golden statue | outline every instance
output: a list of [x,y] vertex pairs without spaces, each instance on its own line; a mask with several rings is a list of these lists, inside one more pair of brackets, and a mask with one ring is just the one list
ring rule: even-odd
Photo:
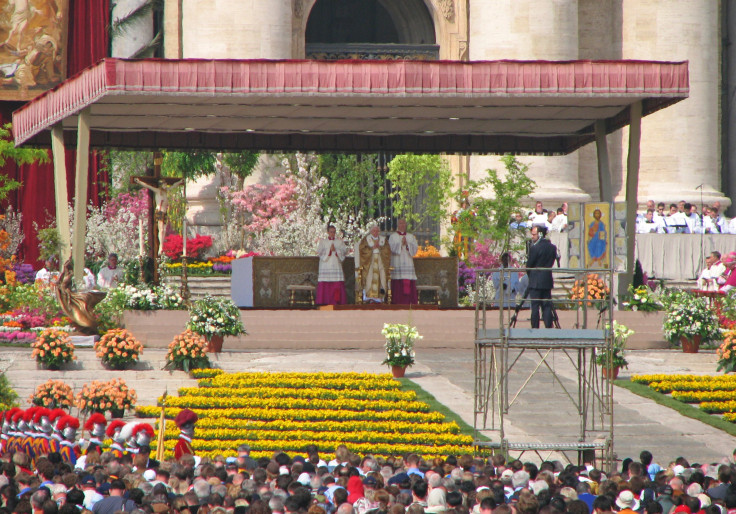
[[102,291],[91,291],[83,293],[73,292],[73,268],[71,259],[69,259],[63,267],[56,290],[56,295],[63,312],[69,317],[80,332],[91,335],[97,334],[97,319],[94,313],[94,307],[105,298],[106,293]]

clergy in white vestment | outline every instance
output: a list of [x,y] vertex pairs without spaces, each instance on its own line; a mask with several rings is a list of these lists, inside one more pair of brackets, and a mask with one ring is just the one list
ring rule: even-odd
[[418,299],[416,287],[416,276],[413,259],[418,250],[418,244],[414,235],[407,233],[406,219],[399,219],[397,225],[397,231],[391,234],[389,241],[391,252],[391,265],[393,269],[391,277],[392,303],[397,304],[418,304]]
[[390,265],[391,253],[386,236],[381,236],[379,226],[374,224],[370,227],[370,232],[359,244],[359,254],[363,295],[363,300],[367,302],[381,302],[385,301],[388,286],[387,281],[387,272]]
[[347,297],[342,264],[348,251],[342,239],[336,238],[336,228],[331,225],[327,227],[328,237],[319,241],[317,252],[319,259],[318,283],[316,299],[316,303],[320,305],[341,305],[347,303]]

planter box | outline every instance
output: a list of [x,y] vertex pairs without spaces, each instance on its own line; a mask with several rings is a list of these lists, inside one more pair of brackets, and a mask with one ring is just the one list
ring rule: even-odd
[[189,315],[187,310],[166,310],[146,311],[130,310],[124,312],[123,321],[124,327],[132,333],[145,347],[160,348],[167,348],[174,337],[185,330]]
[[666,349],[671,346],[664,338],[662,327],[665,311],[651,312],[625,311],[614,311],[614,318],[617,322],[625,325],[636,332],[627,340],[626,348],[630,350],[641,349]]

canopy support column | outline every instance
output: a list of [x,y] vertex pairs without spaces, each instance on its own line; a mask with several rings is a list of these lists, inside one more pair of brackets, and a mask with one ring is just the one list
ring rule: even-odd
[[72,250],[74,269],[74,278],[76,283],[80,283],[84,275],[85,255],[86,219],[90,138],[90,126],[89,121],[90,111],[88,107],[78,114],[78,134],[76,164],[75,189],[74,220],[74,239]]
[[619,277],[619,295],[627,292],[628,286],[632,284],[635,264],[636,217],[638,206],[638,192],[640,157],[642,102],[638,101],[630,106],[629,145],[627,163],[626,194],[626,229],[627,251],[627,272]]
[[56,223],[60,238],[60,253],[59,257],[61,266],[67,261],[71,254],[71,236],[69,222],[69,213],[67,187],[67,181],[65,159],[65,149],[63,139],[63,129],[60,122],[52,127],[51,135],[52,151],[54,170],[55,204],[56,202]]
[[599,186],[600,200],[603,202],[613,202],[612,188],[606,134],[606,124],[605,120],[597,120],[595,123],[595,129]]

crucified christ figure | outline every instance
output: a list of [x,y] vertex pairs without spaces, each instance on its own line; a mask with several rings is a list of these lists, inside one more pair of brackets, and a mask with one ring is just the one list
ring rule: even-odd
[[165,236],[167,216],[166,215],[169,203],[168,194],[172,188],[182,183],[184,179],[179,179],[172,182],[172,178],[156,177],[134,177],[135,182],[154,192],[155,210],[154,218],[157,224],[158,231],[159,251],[159,256],[163,251],[163,244]]

